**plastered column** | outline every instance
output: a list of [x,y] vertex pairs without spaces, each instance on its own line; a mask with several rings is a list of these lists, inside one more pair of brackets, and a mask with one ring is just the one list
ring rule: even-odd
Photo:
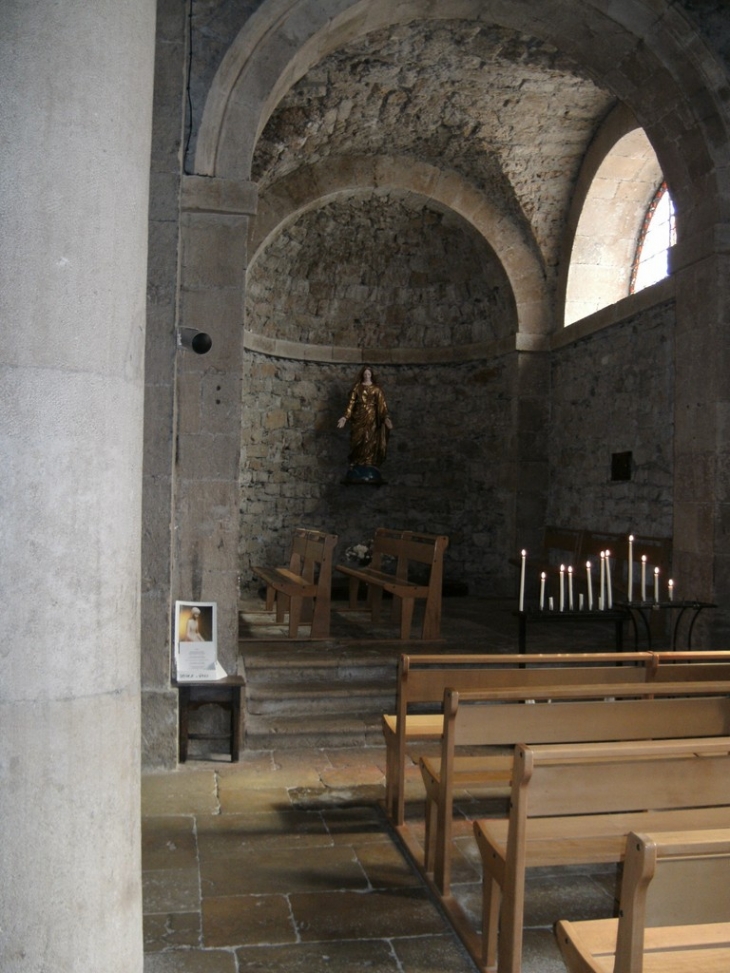
[[139,973],[143,969],[139,821],[139,644],[140,530],[145,275],[155,0],[64,0],[4,0],[0,38],[0,145],[2,232],[0,236],[0,443],[1,493],[0,597],[4,618],[0,652],[0,822],[0,968],[15,973],[57,970],[66,973]]

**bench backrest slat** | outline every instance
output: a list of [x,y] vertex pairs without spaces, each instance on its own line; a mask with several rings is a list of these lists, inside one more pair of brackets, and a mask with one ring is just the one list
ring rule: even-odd
[[527,705],[505,703],[460,706],[455,723],[454,746],[495,745],[513,745],[517,743],[545,743],[631,740],[649,738],[675,738],[685,736],[730,736],[730,696],[702,697],[669,697],[642,699],[616,699],[609,701],[582,700],[568,703],[558,702]]
[[548,746],[516,746],[513,776],[511,821],[542,817],[701,807],[730,806],[730,736],[713,738],[684,738],[680,740],[643,742],[622,748],[611,744],[574,744],[560,752]]

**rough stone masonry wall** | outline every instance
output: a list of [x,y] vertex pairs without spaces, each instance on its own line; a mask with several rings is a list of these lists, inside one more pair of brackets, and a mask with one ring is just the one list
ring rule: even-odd
[[[673,410],[674,302],[666,302],[552,353],[550,432],[549,436],[551,473],[547,519],[549,523],[648,536],[672,536],[673,488]],[[634,455],[630,481],[611,481],[611,454],[628,451]]]
[[505,444],[511,439],[513,355],[487,365],[483,362],[456,366],[388,366],[376,368],[395,426],[382,472],[386,486],[345,486],[349,432],[335,427],[357,368],[348,366],[299,362],[250,354],[244,364],[244,423],[242,449],[242,493],[240,552],[242,589],[255,589],[251,566],[257,563],[284,563],[293,527],[301,525],[330,530],[340,536],[339,557],[349,545],[369,540],[377,526],[418,529],[450,536],[445,573],[447,581],[467,583],[471,593],[504,593],[504,558],[513,534],[513,489],[506,474]]

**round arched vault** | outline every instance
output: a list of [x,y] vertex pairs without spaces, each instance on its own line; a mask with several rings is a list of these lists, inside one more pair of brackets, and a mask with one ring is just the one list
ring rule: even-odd
[[371,348],[392,359],[402,354],[403,347],[422,353],[492,343],[515,332],[516,313],[512,293],[503,268],[481,235],[452,212],[424,205],[421,197],[399,192],[341,195],[318,208],[309,210],[279,232],[249,268],[246,291],[246,329],[273,340],[334,348]]

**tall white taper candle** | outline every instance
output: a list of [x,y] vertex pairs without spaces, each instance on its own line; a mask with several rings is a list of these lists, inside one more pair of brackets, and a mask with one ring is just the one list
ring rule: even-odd
[[521,574],[520,579],[519,602],[519,610],[520,612],[524,611],[525,579],[526,567],[526,558],[527,552],[523,549],[521,552]]

